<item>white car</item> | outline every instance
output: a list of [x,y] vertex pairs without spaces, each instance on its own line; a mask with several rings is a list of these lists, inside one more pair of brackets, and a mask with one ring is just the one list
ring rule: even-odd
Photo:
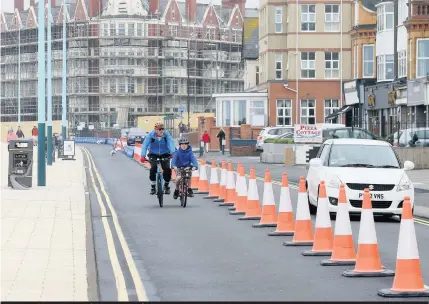
[[291,127],[267,127],[261,130],[261,131],[257,138],[256,149],[256,150],[261,151],[263,151],[264,140],[270,138],[275,138],[283,134],[294,132],[294,128],[293,126]]
[[345,185],[348,207],[351,214],[361,212],[364,189],[368,188],[371,194],[373,211],[375,215],[383,215],[388,216],[397,215],[401,216],[404,197],[409,196],[414,207],[414,186],[405,171],[414,169],[414,163],[410,161],[405,161],[402,169],[400,162],[391,145],[384,141],[364,139],[328,139],[323,144],[316,158],[311,159],[306,180],[311,214],[315,214],[317,210],[318,193],[320,181],[325,181],[329,205],[329,210],[332,216],[337,210],[339,190],[341,184]]

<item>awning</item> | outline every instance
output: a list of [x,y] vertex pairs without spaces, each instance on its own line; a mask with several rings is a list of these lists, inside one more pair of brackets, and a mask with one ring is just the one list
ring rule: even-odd
[[331,120],[337,117],[338,116],[348,112],[352,110],[353,109],[353,105],[347,105],[345,106],[344,106],[338,110],[332,113],[325,118],[325,120]]

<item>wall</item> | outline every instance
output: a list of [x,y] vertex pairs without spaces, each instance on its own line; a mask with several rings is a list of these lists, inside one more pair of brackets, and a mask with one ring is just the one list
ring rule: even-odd
[[424,147],[404,148],[400,148],[396,147],[394,148],[398,155],[402,163],[407,160],[410,161],[414,162],[415,166],[415,169],[429,169],[429,162],[427,161],[429,158],[429,148]]
[[259,65],[259,61],[257,60],[245,60],[244,75],[244,90],[255,87],[257,85],[256,80],[256,69]]
[[[6,141],[8,128],[12,127],[14,131],[15,132],[16,132],[18,127],[18,122],[2,122],[0,123],[1,129],[1,141]],[[32,130],[34,126],[38,127],[38,122],[36,121],[21,121],[20,125],[22,130],[24,134],[27,138],[31,137],[31,130]],[[53,133],[61,133],[61,121],[53,121],[52,124]]]
[[[137,127],[143,129],[148,132],[152,131],[153,129],[154,124],[159,121],[164,121],[163,118],[165,116],[139,116],[138,119]],[[190,121],[191,129],[195,129],[198,128],[198,117],[202,116],[207,117],[213,117],[216,115],[213,113],[191,113],[191,117]],[[182,116],[184,117],[183,122],[183,123],[187,125],[188,120],[188,116],[186,112],[184,112]],[[174,120],[177,128],[179,124],[179,123],[183,120],[179,119]]]

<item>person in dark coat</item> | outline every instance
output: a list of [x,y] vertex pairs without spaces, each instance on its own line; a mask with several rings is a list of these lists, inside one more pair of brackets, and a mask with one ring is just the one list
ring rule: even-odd
[[222,151],[222,141],[225,140],[226,136],[225,132],[224,132],[223,128],[221,128],[217,135],[218,140],[219,138],[219,143],[220,151]]

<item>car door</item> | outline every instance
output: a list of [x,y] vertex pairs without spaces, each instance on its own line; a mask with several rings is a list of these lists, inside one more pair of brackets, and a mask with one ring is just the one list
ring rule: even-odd
[[307,179],[309,196],[312,201],[317,203],[318,190],[319,182],[320,184],[320,179],[323,174],[323,172],[322,172],[327,164],[328,156],[329,156],[330,146],[329,144],[326,144],[322,145],[316,158],[320,158],[324,164],[320,167],[314,167],[310,166],[308,172]]

